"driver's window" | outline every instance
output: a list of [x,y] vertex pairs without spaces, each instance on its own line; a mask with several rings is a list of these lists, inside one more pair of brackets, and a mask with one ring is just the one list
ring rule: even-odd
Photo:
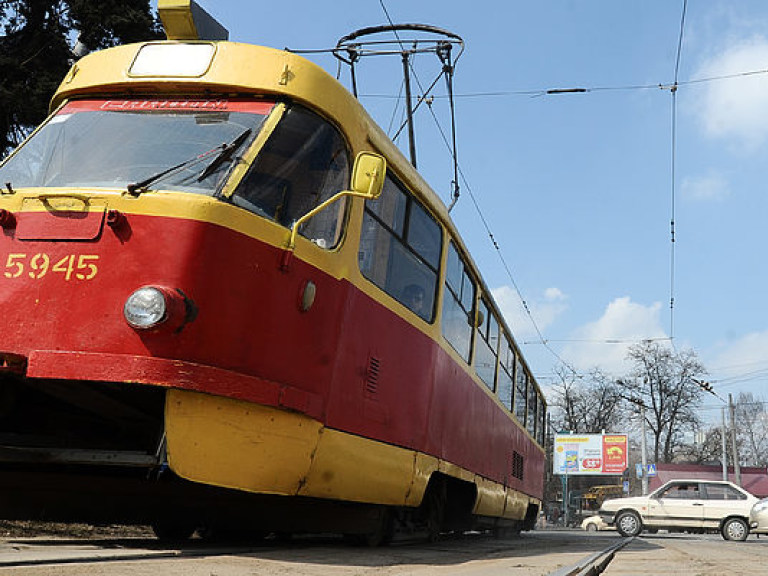
[[[332,125],[307,109],[293,105],[284,115],[232,197],[233,203],[275,221],[289,229],[296,220],[335,194],[349,187],[350,177],[348,152],[343,138]],[[333,248],[341,238],[346,202],[341,199],[320,212],[302,225],[298,233],[324,248]]]

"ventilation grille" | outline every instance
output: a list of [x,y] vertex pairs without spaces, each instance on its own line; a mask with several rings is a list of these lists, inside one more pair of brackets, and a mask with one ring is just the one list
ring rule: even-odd
[[522,481],[524,478],[524,457],[516,451],[513,451],[512,460],[512,476]]
[[378,389],[378,384],[380,372],[380,360],[375,357],[370,357],[366,374],[365,388],[367,393],[372,394],[376,394]]

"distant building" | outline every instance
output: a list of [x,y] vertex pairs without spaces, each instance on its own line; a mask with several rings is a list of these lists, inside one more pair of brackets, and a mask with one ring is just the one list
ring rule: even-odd
[[[719,465],[673,464],[657,464],[657,477],[649,477],[649,490],[653,491],[668,481],[676,479],[682,479],[723,480],[722,467]],[[741,467],[741,484],[743,488],[759,498],[768,497],[768,472],[765,468],[753,467]],[[727,469],[728,480],[735,483],[735,474],[732,466]]]

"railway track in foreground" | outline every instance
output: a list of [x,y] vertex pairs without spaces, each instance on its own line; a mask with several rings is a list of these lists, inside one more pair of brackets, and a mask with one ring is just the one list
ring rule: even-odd
[[350,546],[340,538],[304,537],[288,541],[274,540],[246,544],[222,543],[214,545],[202,540],[192,540],[179,547],[163,547],[158,541],[148,538],[107,538],[96,540],[70,538],[32,538],[0,539],[0,574],[48,576],[145,576],[150,573],[171,576],[485,576],[607,576],[674,574],[681,576],[759,575],[768,561],[768,541],[751,538],[745,543],[724,542],[719,537],[665,534],[625,540],[611,532],[589,533],[563,530],[525,533],[519,538],[500,539],[476,534],[446,538],[436,543],[406,543],[378,548]]

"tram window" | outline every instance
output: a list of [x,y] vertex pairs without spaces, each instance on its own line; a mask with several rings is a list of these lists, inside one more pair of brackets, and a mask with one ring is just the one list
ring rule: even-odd
[[[148,187],[154,190],[173,190],[208,195],[212,195],[223,185],[238,154],[245,150],[258,133],[273,104],[268,102],[239,100],[217,102],[206,100],[176,100],[135,98],[137,99],[77,100],[69,102],[43,125],[0,169],[2,183],[11,182],[14,188],[33,187],[68,187],[125,189],[129,186],[149,179]],[[241,142],[232,157],[216,155],[224,142]]]
[[388,174],[381,195],[377,200],[367,200],[363,223],[359,254],[359,265],[363,275],[426,321],[431,322],[434,318],[435,302],[442,236],[442,229],[414,197]]
[[544,402],[543,396],[539,394],[537,403],[538,409],[538,415],[537,420],[538,424],[536,438],[539,443],[543,445],[544,441],[546,425],[546,405]]
[[442,330],[443,335],[448,342],[465,360],[469,361],[472,341],[472,322],[474,307],[475,285],[468,273],[465,265],[453,243],[450,243],[448,257],[448,268],[449,274],[446,275],[446,288],[443,299]]
[[484,322],[477,329],[479,337],[476,338],[476,351],[474,360],[476,372],[491,391],[495,389],[496,366],[497,362],[498,330],[498,323],[485,300],[481,299],[479,303],[479,309]]
[[528,413],[526,421],[528,432],[534,437],[536,437],[537,421],[537,402],[538,398],[536,388],[532,380],[529,377],[528,396]]
[[441,243],[435,240],[441,240],[437,224],[434,220],[425,210],[425,209],[416,202],[412,203],[408,221],[408,233],[409,243],[418,254],[436,270],[439,268],[441,249]]
[[[348,154],[344,140],[335,128],[315,114],[301,107],[293,105],[284,115],[232,197],[233,203],[289,227],[299,218],[341,190],[348,188],[350,179]],[[345,203],[342,199],[318,213],[299,228],[299,234],[310,239],[320,247],[333,248],[341,237]]]
[[514,354],[508,343],[506,335],[502,338],[502,349],[500,359],[500,367],[498,372],[497,393],[502,403],[508,410],[512,411],[513,385],[514,361]]
[[526,405],[528,384],[528,378],[521,361],[518,357],[516,364],[516,373],[515,377],[516,381],[515,402],[515,414],[518,420],[521,424],[525,424],[525,420],[527,411]]

